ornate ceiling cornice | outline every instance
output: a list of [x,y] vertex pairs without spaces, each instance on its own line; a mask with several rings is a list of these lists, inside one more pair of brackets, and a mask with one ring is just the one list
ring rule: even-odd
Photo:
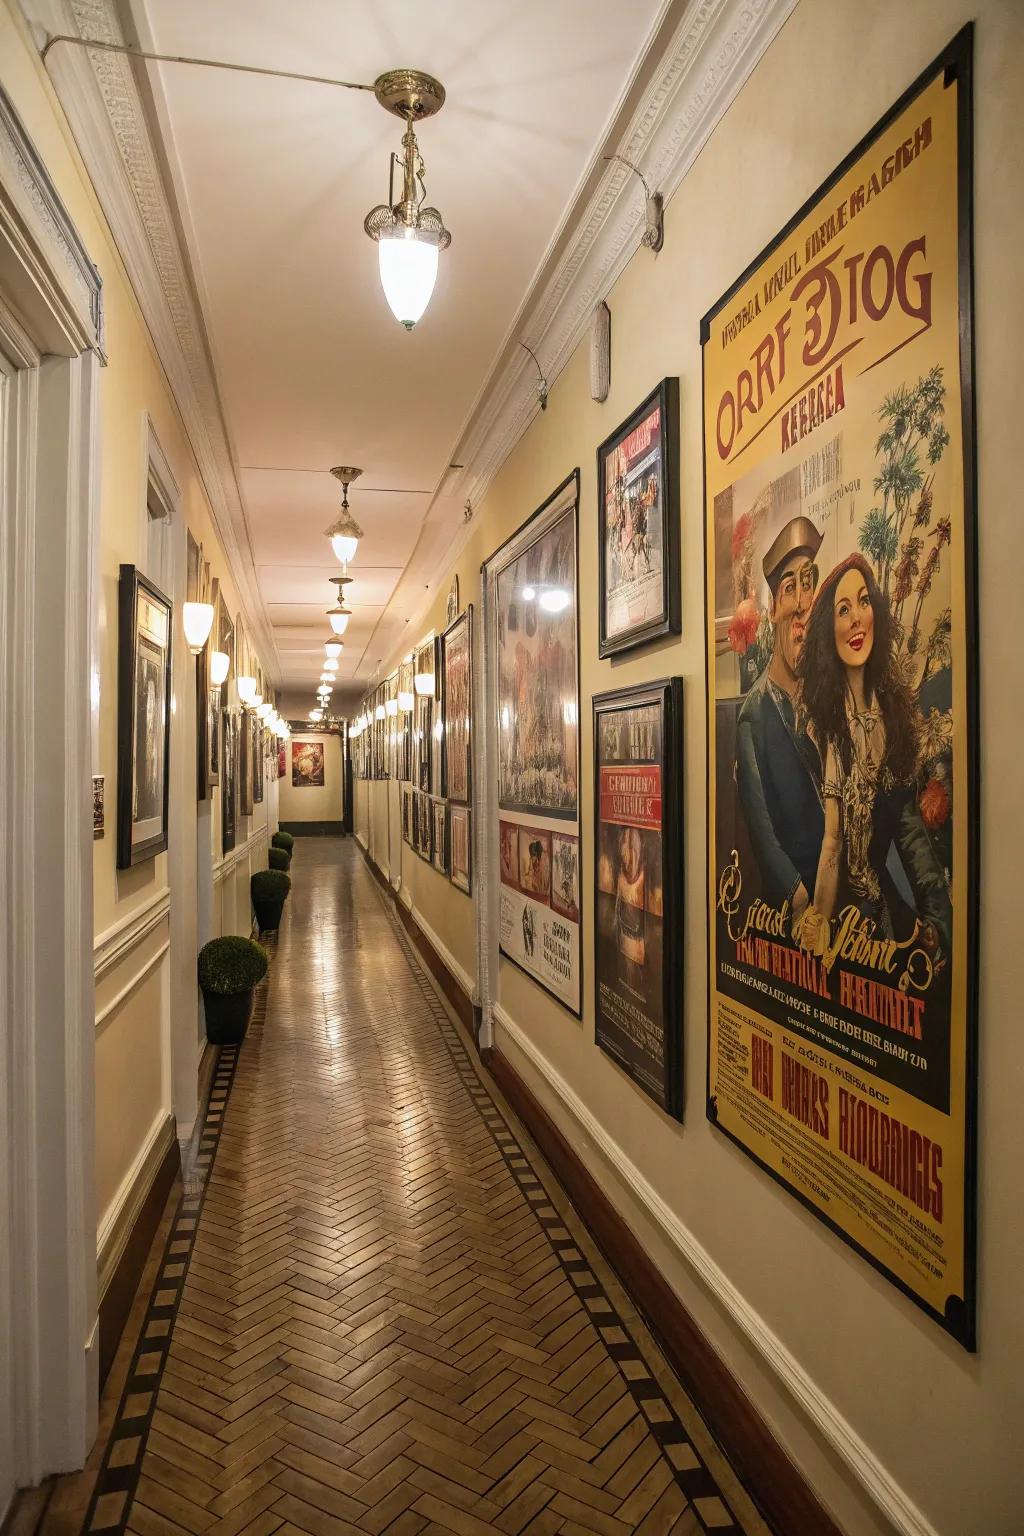
[[[798,0],[697,0],[686,11],[644,97],[618,143],[599,146],[601,155],[617,154],[641,168],[650,186],[668,202],[734,98]],[[583,338],[595,305],[606,297],[640,244],[645,225],[643,195],[637,177],[617,160],[611,163],[585,206],[580,210],[572,237],[549,274],[543,275],[517,316],[511,335],[526,338],[541,358],[549,384],[558,376]],[[445,488],[478,506],[495,474],[529,425],[538,408],[535,375],[528,357],[514,344],[497,366],[470,423],[451,460],[467,466],[459,478]]]
[[[198,300],[129,59],[105,52],[65,47],[54,50],[47,65],[137,299],[183,421],[207,493],[215,526],[239,592],[249,630],[266,664],[280,675],[280,661],[259,589],[243,506]],[[42,25],[49,34],[68,33],[110,42],[125,42],[114,0],[21,0],[31,26]]]

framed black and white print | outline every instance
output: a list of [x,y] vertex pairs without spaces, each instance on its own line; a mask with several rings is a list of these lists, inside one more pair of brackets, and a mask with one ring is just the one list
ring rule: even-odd
[[666,1113],[682,1119],[682,703],[682,679],[672,679],[597,695],[593,698],[595,838],[595,1041]]
[[131,564],[121,564],[119,586],[118,705],[117,867],[124,870],[167,849],[171,688],[171,630],[173,609],[169,600]]
[[225,709],[222,713],[221,738],[221,796],[222,852],[226,853],[235,847],[236,835],[238,781],[237,766],[237,723],[230,710]]
[[668,376],[597,449],[600,589],[599,594],[599,655],[605,657],[637,647],[663,635],[680,633],[680,560],[678,378]]

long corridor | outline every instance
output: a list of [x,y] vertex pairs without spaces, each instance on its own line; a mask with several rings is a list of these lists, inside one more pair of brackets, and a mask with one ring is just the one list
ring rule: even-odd
[[108,1386],[107,1435],[91,1471],[56,1487],[41,1525],[45,1534],[126,1529],[140,1536],[273,1536],[447,1532],[580,1536],[766,1530],[532,1146],[479,1074],[475,1060],[351,841],[307,839],[295,845],[292,897],[253,1024],[242,1048],[222,1051],[196,1160],[150,1269],[150,1291],[136,1311],[137,1342]]

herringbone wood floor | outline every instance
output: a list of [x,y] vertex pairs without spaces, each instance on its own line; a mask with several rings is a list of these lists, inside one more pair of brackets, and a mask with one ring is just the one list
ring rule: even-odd
[[483,1536],[564,1536],[766,1531],[538,1158],[479,1079],[473,1061],[351,844],[331,840],[297,845],[291,902],[266,994],[242,1050],[222,1056],[200,1147],[199,1179],[174,1216],[102,1463],[51,1498],[41,1529],[48,1536],[86,1529],[127,1530],[138,1536]]

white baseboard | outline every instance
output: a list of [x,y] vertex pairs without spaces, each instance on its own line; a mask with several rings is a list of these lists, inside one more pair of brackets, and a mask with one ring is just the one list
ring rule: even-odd
[[842,1459],[900,1536],[940,1536],[933,1525],[913,1502],[829,1398],[734,1285],[692,1232],[686,1227],[556,1069],[500,1005],[494,1005],[493,1018],[517,1052],[527,1059],[635,1198],[642,1210],[659,1228],[778,1377],[824,1439]]
[[103,1217],[97,1235],[98,1298],[101,1302],[119,1263],[161,1165],[176,1137],[175,1121],[170,1114],[161,1111]]

